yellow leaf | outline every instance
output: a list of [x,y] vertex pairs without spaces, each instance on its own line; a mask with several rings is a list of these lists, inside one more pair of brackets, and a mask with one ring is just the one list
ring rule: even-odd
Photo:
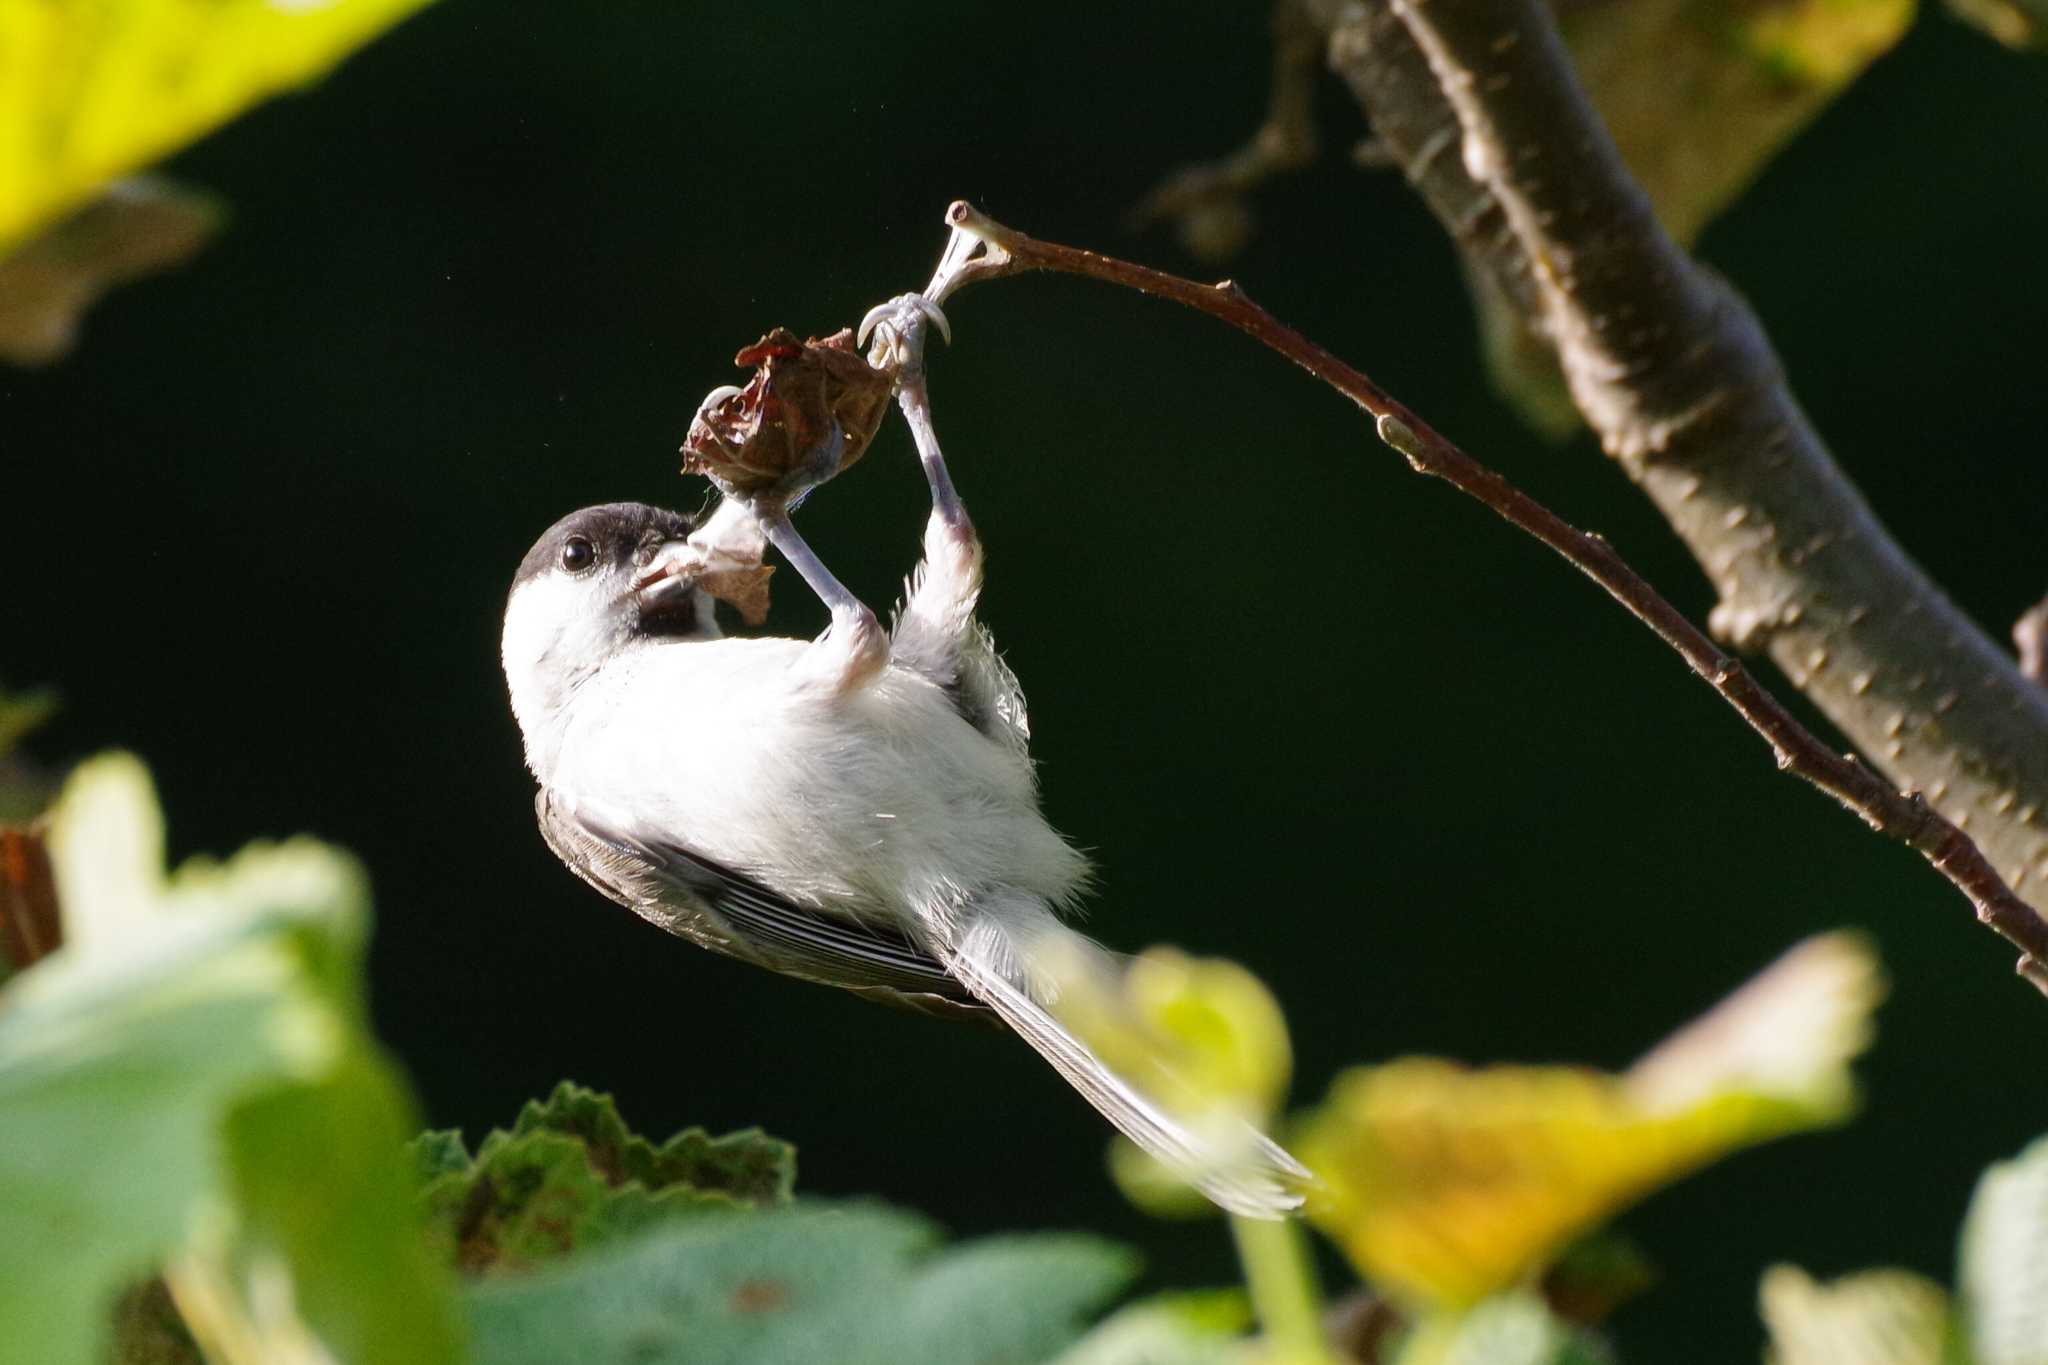
[[1583,84],[1668,231],[1681,242],[1690,243],[1709,219],[1745,188],[1774,153],[1904,34],[1914,17],[1914,0],[1602,0],[1570,8],[1562,24]]
[[1867,946],[1851,935],[1828,935],[1804,943],[1735,995],[1620,1076],[1567,1067],[1467,1067],[1436,1059],[1407,1059],[1344,1073],[1298,1138],[1297,1151],[1326,1187],[1308,1214],[1343,1247],[1375,1286],[1409,1302],[1450,1307],[1468,1305],[1531,1276],[1570,1241],[1642,1195],[1732,1150],[1844,1117],[1855,1099],[1845,1063],[1868,1039],[1867,1018],[1879,994],[1877,966]]
[[316,79],[354,48],[423,4],[425,0],[0,0],[0,255],[116,177],[148,165],[269,95]]

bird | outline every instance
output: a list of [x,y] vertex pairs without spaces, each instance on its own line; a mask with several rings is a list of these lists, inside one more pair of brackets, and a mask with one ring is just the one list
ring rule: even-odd
[[[500,654],[532,777],[540,832],[559,860],[596,890],[673,934],[760,967],[929,1013],[997,1021],[1033,1048],[1117,1129],[1221,1208],[1252,1218],[1280,1218],[1298,1208],[1312,1176],[1276,1142],[1236,1119],[1223,1137],[1111,1068],[1057,1016],[1063,971],[1114,971],[1114,957],[1066,922],[1090,889],[1090,862],[1045,819],[1040,803],[1024,694],[976,613],[985,554],[932,433],[922,362],[922,327],[932,308],[910,295],[885,317],[884,341],[896,347],[899,392],[933,495],[919,563],[888,626],[838,581],[796,533],[787,510],[839,457],[829,449],[775,497],[727,495],[710,523],[633,501],[589,506],[560,519],[539,537],[516,570],[505,610]],[[754,522],[832,612],[817,638],[724,634],[701,578],[706,540]]]

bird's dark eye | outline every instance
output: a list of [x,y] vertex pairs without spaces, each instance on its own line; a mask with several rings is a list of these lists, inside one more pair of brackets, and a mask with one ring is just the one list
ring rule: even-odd
[[561,564],[568,572],[579,573],[591,567],[596,558],[595,548],[589,540],[580,536],[570,538],[564,543],[561,554]]

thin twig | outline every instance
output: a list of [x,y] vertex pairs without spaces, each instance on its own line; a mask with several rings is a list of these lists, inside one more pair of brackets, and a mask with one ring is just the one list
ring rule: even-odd
[[1560,554],[1659,636],[1772,747],[1779,766],[1835,797],[1874,829],[1919,852],[1972,902],[1978,918],[2022,951],[2017,971],[2048,995],[2048,923],[2017,897],[1969,837],[1914,794],[1900,793],[1852,755],[1838,755],[1811,733],[1734,658],[1722,650],[1626,563],[1603,537],[1579,530],[1458,447],[1358,370],[1272,316],[1229,279],[1210,286],[1087,250],[1037,240],[988,218],[963,200],[948,208],[947,223],[985,245],[985,254],[963,260],[953,251],[932,284],[936,301],[967,283],[1025,271],[1047,270],[1090,278],[1171,300],[1228,323],[1300,366],[1374,416],[1380,439],[1404,455],[1415,472],[1442,479]]

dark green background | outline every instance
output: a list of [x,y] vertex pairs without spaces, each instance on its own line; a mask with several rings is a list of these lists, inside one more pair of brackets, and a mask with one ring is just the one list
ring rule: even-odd
[[[1102,1176],[1103,1126],[1023,1047],[759,973],[669,941],[576,883],[542,848],[495,658],[502,591],[530,539],[573,506],[627,496],[695,505],[672,455],[697,400],[768,325],[825,332],[926,276],[957,195],[1025,228],[1194,270],[1167,239],[1127,237],[1122,212],[1160,172],[1231,145],[1256,121],[1267,60],[1258,6],[551,6],[447,0],[360,56],[322,88],[259,110],[172,164],[233,203],[231,230],[193,266],[109,301],[68,364],[0,378],[7,679],[60,685],[66,710],[34,747],[50,761],[121,743],[155,764],[180,853],[309,829],[359,850],[377,879],[376,1014],[437,1123],[484,1127],[566,1074],[611,1090],[646,1130],[759,1123],[798,1142],[808,1190],[883,1193],[965,1230],[1085,1225],[1144,1246],[1159,1280],[1197,1284],[1234,1275],[1221,1226],[1153,1224],[1124,1208]],[[1896,977],[1856,1125],[1737,1158],[1628,1216],[1668,1278],[1617,1325],[1638,1360],[1754,1359],[1756,1273],[1783,1257],[1824,1273],[1895,1261],[1947,1277],[1953,1231],[1976,1171],[2048,1127],[2041,1086],[2048,1011],[2010,976],[2010,955],[1933,874],[1800,785],[1660,646],[1560,563],[1443,488],[1413,479],[1342,402],[1213,323],[1078,282],[1038,279],[974,290],[951,309],[959,343],[933,363],[938,421],[992,559],[986,614],[1028,688],[1050,813],[1103,867],[1094,932],[1122,948],[1169,941],[1255,968],[1288,1008],[1305,1102],[1343,1065],[1406,1053],[1619,1065],[1805,933],[1851,923],[1874,932]],[[1904,542],[1996,633],[2048,584],[2048,506],[2040,473],[2048,296],[2048,66],[2006,53],[1936,14],[1780,161],[1702,248],[1755,300],[1814,418]],[[1359,121],[1334,91],[1323,164],[1262,196],[1262,232],[1232,274],[1578,523],[1603,531],[1696,617],[1709,592],[1658,520],[1588,443],[1554,451],[1518,428],[1477,377],[1472,329],[1445,239],[1398,180],[1344,164]],[[804,509],[813,544],[876,603],[910,565],[925,507],[907,440],[893,424],[865,465]],[[774,625],[809,633],[822,614],[789,577]]]

